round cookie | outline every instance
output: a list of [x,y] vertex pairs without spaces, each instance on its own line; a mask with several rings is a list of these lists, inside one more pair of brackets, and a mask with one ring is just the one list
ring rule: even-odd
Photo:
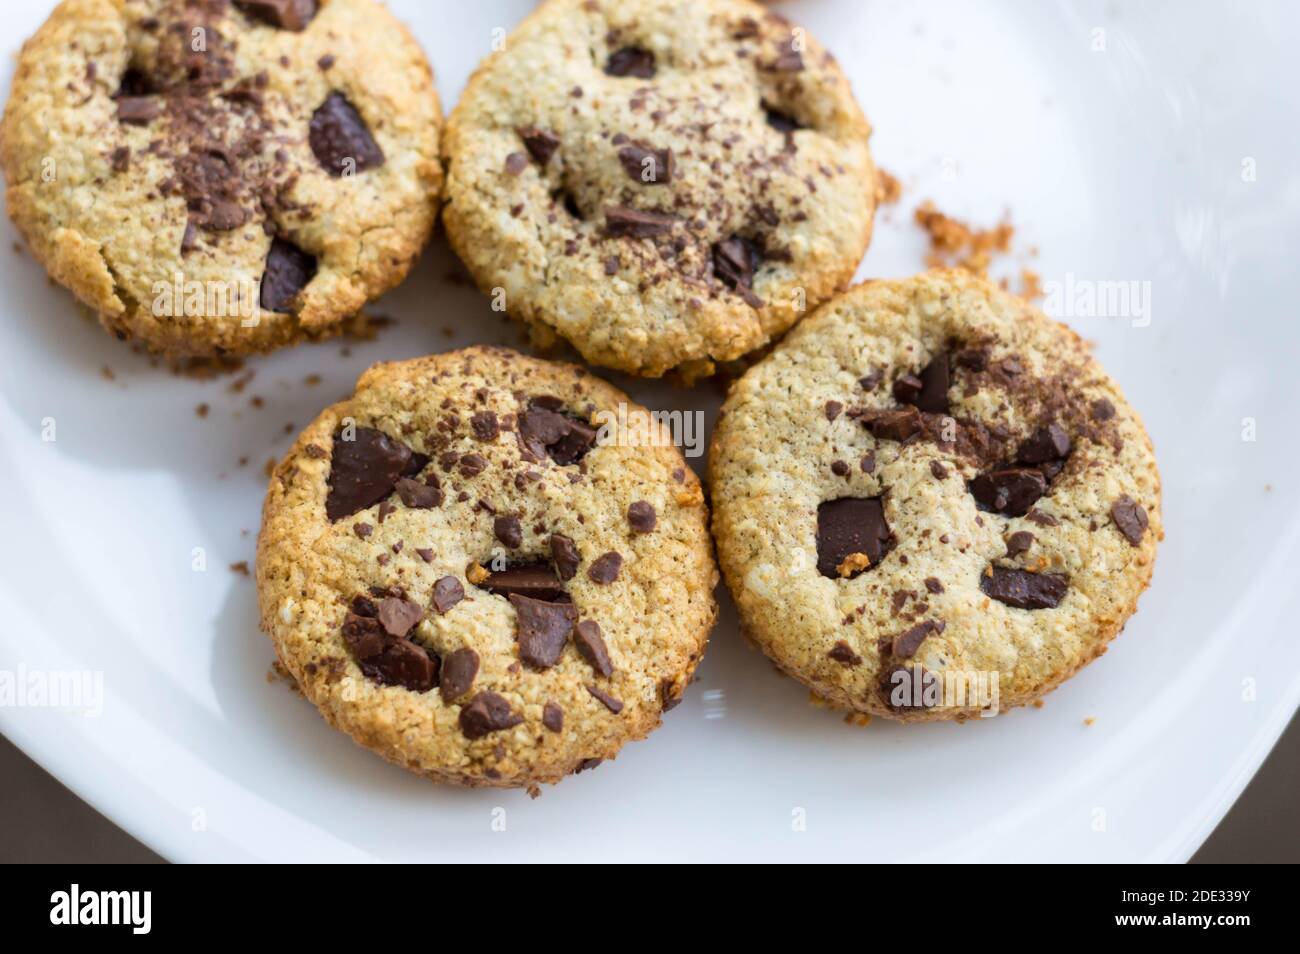
[[862,284],[825,305],[733,386],[714,434],[710,467],[715,536],[720,562],[748,633],[779,666],[833,706],[905,721],[960,719],[1031,703],[1102,653],[1132,613],[1152,573],[1161,526],[1159,477],[1151,443],[1138,416],[1077,335],[1013,296],[963,272],[932,272],[909,279]]
[[870,130],[837,63],[807,32],[748,0],[549,0],[527,18],[475,72],[447,123],[447,200],[444,219],[450,241],[483,291],[504,296],[504,305],[544,345],[565,338],[590,362],[649,377],[677,369],[690,376],[712,372],[715,362],[739,358],[780,334],[850,280],[870,239],[874,206],[874,170],[868,150]]
[[420,359],[374,366],[361,377],[354,396],[327,409],[303,432],[271,479],[258,546],[257,580],[262,622],[283,664],[330,723],[389,760],[432,779],[469,785],[524,786],[553,781],[613,756],[625,742],[646,736],[681,696],[704,650],[716,612],[713,591],[717,581],[700,484],[671,442],[617,438],[634,432],[604,427],[622,406],[633,421],[646,412],[621,392],[576,366],[536,360],[502,348],[473,348]]
[[64,0],[22,50],[0,133],[9,214],[51,276],[94,310],[107,330],[173,356],[247,354],[339,332],[364,304],[402,281],[432,230],[442,182],[438,152],[441,115],[430,67],[414,38],[382,7],[370,0]]

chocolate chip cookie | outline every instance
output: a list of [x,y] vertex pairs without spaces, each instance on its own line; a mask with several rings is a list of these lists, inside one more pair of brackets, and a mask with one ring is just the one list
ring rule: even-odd
[[438,150],[440,110],[429,65],[414,38],[374,0],[64,0],[22,51],[0,134],[9,213],[48,273],[94,310],[107,330],[169,355],[247,354],[337,332],[363,305],[401,281],[432,231],[442,182]]
[[1102,653],[1132,613],[1151,576],[1161,526],[1159,477],[1151,443],[1138,416],[1077,335],[1018,299],[963,272],[932,272],[911,279],[863,284],[826,304],[733,386],[714,435],[711,462],[715,535],[721,564],[748,632],[779,666],[834,706],[906,721],[962,719],[1032,702]]
[[326,719],[366,747],[422,776],[469,785],[520,786],[551,782],[613,756],[625,742],[645,736],[679,700],[703,652],[716,612],[713,591],[717,581],[700,484],[671,443],[648,439],[622,440],[609,415],[646,413],[622,393],[576,366],[540,361],[498,347],[473,349],[377,366],[364,373],[352,398],[326,409],[303,433],[271,478],[258,549],[257,580],[263,625],[279,657]]
[[484,291],[492,294],[544,344],[563,337],[592,363],[651,377],[677,368],[694,377],[764,345],[849,281],[869,242],[874,208],[874,172],[868,149],[869,128],[842,73],[828,52],[803,30],[749,0],[549,0],[524,21],[477,70],[448,121],[445,151],[448,175],[445,221],[451,243]]

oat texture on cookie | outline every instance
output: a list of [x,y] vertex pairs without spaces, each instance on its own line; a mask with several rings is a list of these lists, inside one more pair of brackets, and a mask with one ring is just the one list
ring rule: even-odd
[[540,361],[500,348],[475,348],[422,359],[374,366],[363,375],[352,398],[327,409],[306,429],[271,478],[259,541],[257,576],[262,621],[280,660],[328,721],[385,758],[432,779],[471,785],[526,786],[550,782],[614,756],[625,742],[642,737],[680,700],[704,647],[716,613],[713,591],[717,581],[700,484],[670,441],[619,441],[601,429],[605,414],[642,412],[622,393],[576,366]]
[[1139,417],[1076,334],[981,279],[956,271],[860,285],[825,305],[733,386],[714,436],[711,461],[715,535],[720,561],[747,630],[782,669],[835,706],[907,721],[966,718],[1033,702],[1103,652],[1128,619],[1150,578],[1161,530],[1159,477],[1152,446]]
[[335,333],[367,303],[402,280],[432,231],[441,187],[439,144],[440,111],[429,64],[414,39],[380,4],[368,0],[64,0],[23,48],[0,133],[9,212],[38,260],[118,337],[137,339],[155,351],[181,356],[251,353]]
[[874,173],[868,149],[869,128],[835,60],[805,30],[748,0],[547,0],[477,69],[449,120],[445,145],[449,187],[444,218],[451,243],[483,290],[503,296],[508,313],[527,324],[539,344],[565,338],[590,362],[650,377],[675,369],[695,376],[764,345],[849,281],[869,241],[874,209]]

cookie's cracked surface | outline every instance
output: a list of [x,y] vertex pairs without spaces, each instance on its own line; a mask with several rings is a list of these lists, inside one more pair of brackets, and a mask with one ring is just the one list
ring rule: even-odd
[[475,73],[447,124],[448,201],[444,217],[451,242],[483,290],[504,289],[506,308],[543,342],[564,337],[593,363],[653,377],[678,367],[695,375],[764,345],[849,281],[869,241],[874,208],[873,170],[867,146],[869,128],[839,67],[815,39],[749,0],[549,0],[521,24]]
[[367,302],[401,281],[432,230],[441,184],[438,142],[440,111],[430,68],[417,43],[384,8],[369,0],[64,0],[23,49],[0,133],[9,214],[50,274],[96,312],[106,329],[172,355],[243,354],[334,333]]
[[699,483],[673,446],[626,446],[603,440],[596,425],[600,411],[639,410],[624,394],[578,367],[528,358],[505,349],[477,348],[374,367],[364,374],[353,397],[328,409],[306,429],[272,476],[259,540],[257,574],[262,620],[281,660],[328,721],[382,756],[429,778],[471,785],[519,786],[551,781],[617,753],[623,743],[646,735],[681,695],[704,649],[716,610],[712,593],[717,580]]
[[[1077,335],[1012,296],[959,271],[860,285],[822,307],[733,386],[714,436],[711,463],[715,535],[721,564],[748,631],[779,666],[835,706],[910,721],[971,717],[992,698],[992,673],[1000,710],[1035,700],[1103,652],[1131,614],[1150,579],[1161,529],[1159,477],[1151,445],[1138,416]],[[981,677],[989,693],[962,701],[943,688]]]

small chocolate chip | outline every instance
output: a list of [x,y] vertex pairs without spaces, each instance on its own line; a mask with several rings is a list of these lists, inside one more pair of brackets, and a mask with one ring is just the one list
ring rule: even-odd
[[557,574],[561,580],[568,580],[574,577],[580,564],[580,555],[574,541],[570,538],[561,534],[552,534],[549,542],[551,555],[554,562]]
[[524,127],[516,130],[517,134],[521,137],[528,152],[539,165],[544,166],[548,164],[550,160],[561,144],[560,139],[549,131],[534,127]]
[[931,472],[934,477],[939,480],[947,479],[948,471],[942,462],[935,460],[931,460],[929,467]]
[[441,695],[444,701],[451,702],[468,692],[476,679],[480,664],[480,658],[477,652],[468,648],[462,648],[454,651],[443,658],[441,667],[440,688]]
[[498,438],[500,431],[497,415],[493,411],[486,410],[473,413],[470,420],[471,429],[476,439],[486,442],[494,441]]
[[670,231],[678,220],[675,216],[660,213],[645,211],[623,206],[611,206],[605,208],[605,232],[611,237],[647,238],[657,236]]
[[459,724],[462,732],[467,738],[478,739],[490,733],[510,728],[523,722],[523,718],[512,711],[508,701],[497,693],[486,691],[478,693],[467,706],[462,709],[459,715]]
[[875,456],[873,452],[869,452],[860,459],[860,469],[865,473],[873,473],[876,465]]
[[941,582],[936,577],[929,577],[924,580],[924,585],[931,594],[940,594],[945,591]]
[[669,148],[658,149],[639,142],[631,142],[619,148],[617,155],[627,175],[635,181],[648,185],[667,184],[672,182],[676,174],[676,166],[673,151]]
[[458,578],[449,575],[440,578],[434,583],[433,598],[433,605],[440,614],[445,614],[456,605],[464,599],[464,587]]
[[483,456],[475,453],[471,453],[460,459],[459,465],[460,473],[463,477],[470,478],[480,475],[487,467],[488,462]]
[[829,658],[847,667],[854,667],[862,663],[862,657],[855,652],[853,650],[846,641],[839,640],[827,654]]
[[613,582],[619,575],[622,564],[622,555],[612,550],[596,558],[588,568],[588,577],[593,581],[600,584],[607,584]]
[[522,526],[518,517],[510,515],[502,515],[495,518],[493,526],[494,534],[499,541],[508,548],[514,549],[520,547],[523,541]]
[[624,706],[624,703],[598,687],[587,683],[586,688],[590,694],[608,709],[612,713],[617,714],[621,712]]
[[629,507],[627,513],[629,524],[634,532],[644,534],[654,530],[657,523],[657,517],[654,507],[646,501],[635,501]]
[[608,677],[614,672],[600,626],[595,621],[584,620],[576,623],[574,639],[577,650],[599,676]]
[[512,152],[506,156],[505,165],[505,169],[507,173],[514,176],[518,176],[528,167],[529,161],[528,156],[523,152]]
[[302,32],[317,14],[317,0],[235,0],[235,5],[249,16],[275,27],[295,32]]
[[1091,414],[1094,420],[1101,421],[1106,421],[1112,419],[1116,413],[1115,407],[1111,401],[1105,398],[1100,398],[1091,403]]
[[607,59],[604,70],[607,75],[618,77],[634,77],[644,79],[654,78],[656,71],[655,53],[639,47],[623,47],[611,53]]
[[824,407],[824,412],[828,421],[834,421],[840,415],[843,410],[843,405],[840,401],[827,401]]
[[1018,531],[1011,534],[1006,540],[1006,557],[1014,558],[1028,551],[1036,539],[1030,531]]
[[1068,590],[1068,578],[1060,574],[1036,573],[1018,569],[991,567],[991,571],[980,576],[980,590],[988,596],[1013,607],[1024,609],[1056,608]]
[[1120,532],[1134,548],[1140,545],[1149,523],[1148,515],[1143,507],[1128,495],[1122,495],[1113,502],[1110,512],[1111,516]]
[[834,460],[831,465],[831,471],[837,476],[846,477],[850,474],[851,469],[845,461],[841,460]]
[[558,705],[552,702],[548,702],[544,704],[542,720],[543,724],[549,731],[558,733],[563,730],[564,714],[563,709]]
[[366,171],[384,165],[385,157],[359,113],[342,93],[332,92],[314,113],[309,125],[309,144],[320,165],[335,178]]
[[163,113],[160,101],[156,98],[151,96],[119,96],[117,100],[117,117],[119,122],[132,125],[147,125]]

